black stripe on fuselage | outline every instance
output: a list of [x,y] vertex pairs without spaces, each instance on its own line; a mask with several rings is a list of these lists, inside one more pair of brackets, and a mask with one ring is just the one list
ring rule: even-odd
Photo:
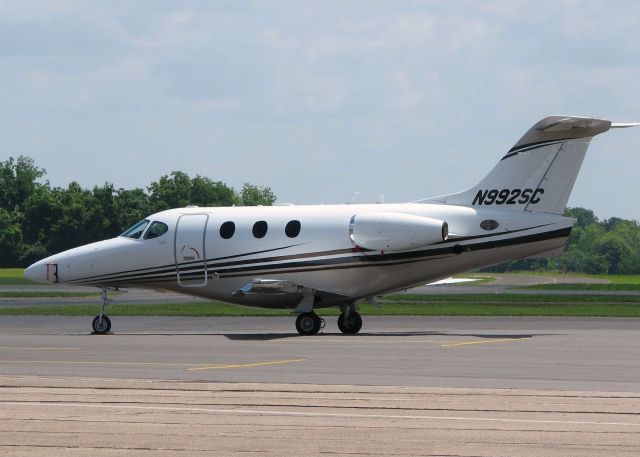
[[[319,269],[310,267],[320,267],[351,263],[353,265],[345,265],[341,268],[356,267],[366,267],[384,265],[395,265],[405,263],[410,263],[454,256],[461,253],[509,246],[564,237],[568,237],[572,228],[567,228],[533,235],[526,235],[521,237],[489,241],[479,243],[455,246],[457,245],[433,249],[401,253],[381,254],[361,256],[356,258],[359,262],[353,263],[353,257],[312,261],[303,263],[297,262],[273,265],[264,265],[253,267],[243,267],[219,272],[220,278],[244,276],[249,272],[263,272],[274,269],[278,272],[303,272]],[[330,267],[321,269],[330,269]]]
[[[176,263],[155,267],[151,267],[132,270],[127,270],[109,274],[89,276],[74,280],[68,282],[72,284],[77,282],[98,281],[116,280],[125,279],[131,277],[137,277],[141,274],[149,275],[160,274],[171,272],[175,273],[176,269]],[[207,263],[209,262],[249,256],[282,250],[302,245],[302,243],[290,245],[276,248],[226,256],[216,258],[208,259]],[[202,263],[202,261],[191,261],[179,264],[181,268],[186,267],[192,263],[197,269]]]
[[[273,264],[283,258],[272,258],[271,263],[267,265],[255,265],[255,263],[263,263],[266,259],[253,259],[243,262],[234,262],[234,265],[228,265],[223,269],[218,269],[221,265],[212,265],[206,269],[212,273],[217,273],[220,278],[239,277],[263,273],[272,274],[326,270],[333,269],[356,268],[387,265],[393,265],[445,258],[457,255],[463,252],[469,252],[504,247],[564,237],[568,237],[571,231],[571,227],[561,229],[517,237],[450,246],[411,252],[354,256],[281,263]],[[176,275],[175,271],[156,277],[142,276],[118,279],[105,279],[103,283],[114,284],[131,284],[176,282]],[[188,270],[181,270],[181,277],[188,280],[190,276],[195,279],[203,277],[204,270],[200,264]],[[309,253],[284,257],[292,258],[317,257],[320,253]],[[102,283],[95,280],[78,282],[76,283]],[[340,250],[352,252],[352,250]]]
[[435,245],[451,243],[452,242],[456,242],[472,240],[496,236],[511,234],[534,229],[548,226],[553,224],[549,223],[531,227],[509,231],[507,231],[496,233],[490,233],[481,235],[465,236],[450,236],[447,240],[435,243]]
[[[362,251],[354,248],[296,254],[240,260],[229,262],[215,263],[216,261],[242,257],[285,249],[301,245],[299,244],[272,249],[216,258],[207,260],[207,270],[215,271],[216,269],[242,265],[248,265],[267,262],[271,263],[312,257],[322,257],[347,254]],[[106,282],[147,279],[152,280],[170,277],[174,278],[176,274],[176,264],[165,265],[165,266],[132,270],[104,275],[90,276],[68,282],[82,284],[100,282]],[[462,237],[453,237],[449,240],[440,242],[435,244],[452,243],[502,235],[543,227],[552,224],[545,224],[512,231]],[[190,271],[203,271],[202,261],[192,261],[179,264],[181,276],[188,275]],[[363,250],[364,253],[373,252],[369,250]],[[384,257],[388,258],[389,254]]]

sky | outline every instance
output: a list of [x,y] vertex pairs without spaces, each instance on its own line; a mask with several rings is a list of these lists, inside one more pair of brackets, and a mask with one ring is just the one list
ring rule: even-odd
[[[614,1],[330,1],[177,1],[0,0],[0,160],[27,154],[46,171],[51,185],[65,187],[73,180],[86,187],[112,182],[117,188],[143,187],[176,169],[239,187],[245,182],[271,187],[281,204],[347,203],[357,191],[354,202],[403,202],[463,190],[476,184],[535,122],[550,114],[577,115],[620,121],[640,121],[640,2]],[[640,128],[610,131],[594,138],[568,205],[593,209],[598,217],[640,218],[637,184],[640,169]]]

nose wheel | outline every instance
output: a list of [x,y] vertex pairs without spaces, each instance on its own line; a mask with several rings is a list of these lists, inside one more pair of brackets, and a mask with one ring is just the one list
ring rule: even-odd
[[105,313],[105,306],[111,303],[111,300],[108,296],[108,289],[103,287],[101,296],[102,300],[102,304],[100,313],[93,319],[92,324],[93,333],[98,334],[104,334],[108,333],[111,329],[111,322],[109,318]]
[[111,328],[111,322],[108,316],[104,314],[100,314],[93,319],[92,326],[94,333],[99,334],[104,334],[109,332]]

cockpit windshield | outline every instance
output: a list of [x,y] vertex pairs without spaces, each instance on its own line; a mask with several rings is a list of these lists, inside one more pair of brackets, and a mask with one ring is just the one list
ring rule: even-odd
[[140,221],[125,231],[120,236],[136,239],[140,238],[146,227],[149,223],[149,220],[145,219]]
[[151,224],[145,235],[144,239],[151,239],[159,237],[163,235],[168,231],[168,227],[165,223],[157,221],[151,222]]

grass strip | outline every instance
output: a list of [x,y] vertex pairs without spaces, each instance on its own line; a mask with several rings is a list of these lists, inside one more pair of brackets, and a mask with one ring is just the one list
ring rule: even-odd
[[0,268],[0,285],[28,285],[41,286],[44,285],[30,280],[24,277],[24,269],[20,268]]
[[590,278],[606,280],[614,284],[640,284],[640,275],[619,275],[597,274],[573,273],[567,273],[554,270],[548,270],[544,271],[520,271],[500,273],[489,273],[497,276],[506,275],[544,276],[552,276],[556,278],[560,281],[564,278],[573,278],[577,277],[584,278]]
[[520,290],[537,290],[560,291],[560,290],[567,291],[640,291],[640,284],[625,284],[621,283],[599,284],[559,284],[556,283],[552,284],[541,284],[519,287]]
[[[189,303],[161,304],[113,304],[107,307],[106,312],[112,316],[282,316],[291,315],[291,310],[276,310],[240,307],[219,302],[202,302],[197,304]],[[100,306],[98,302],[91,304],[76,304],[41,306],[8,307],[4,308],[0,307],[0,315],[51,315],[74,316],[93,316],[99,313]]]
[[385,298],[382,302],[411,302],[434,303],[438,302],[447,303],[493,303],[497,304],[504,303],[538,304],[551,303],[583,303],[587,302],[596,303],[640,303],[640,296],[630,295],[603,295],[537,294],[395,294]]
[[[583,301],[584,296],[574,297],[574,301],[552,302],[485,302],[461,299],[444,301],[406,301],[400,302],[390,301],[381,306],[362,304],[359,309],[363,315],[396,316],[581,316],[604,317],[640,317],[640,307],[637,300],[627,302],[614,300],[627,297],[596,296],[594,301]],[[201,302],[203,303],[154,304],[114,304],[108,308],[108,314],[114,316],[210,316],[214,317],[229,316],[292,316],[291,310],[277,310],[239,307],[218,302]],[[0,308],[0,315],[59,315],[92,316],[98,314],[99,304],[88,304],[58,305],[26,307]],[[336,309],[320,309],[317,313],[323,316],[337,316],[340,312]]]
[[99,297],[101,293],[93,292],[77,292],[55,291],[0,291],[0,298],[35,298],[48,297],[46,298],[55,297]]

